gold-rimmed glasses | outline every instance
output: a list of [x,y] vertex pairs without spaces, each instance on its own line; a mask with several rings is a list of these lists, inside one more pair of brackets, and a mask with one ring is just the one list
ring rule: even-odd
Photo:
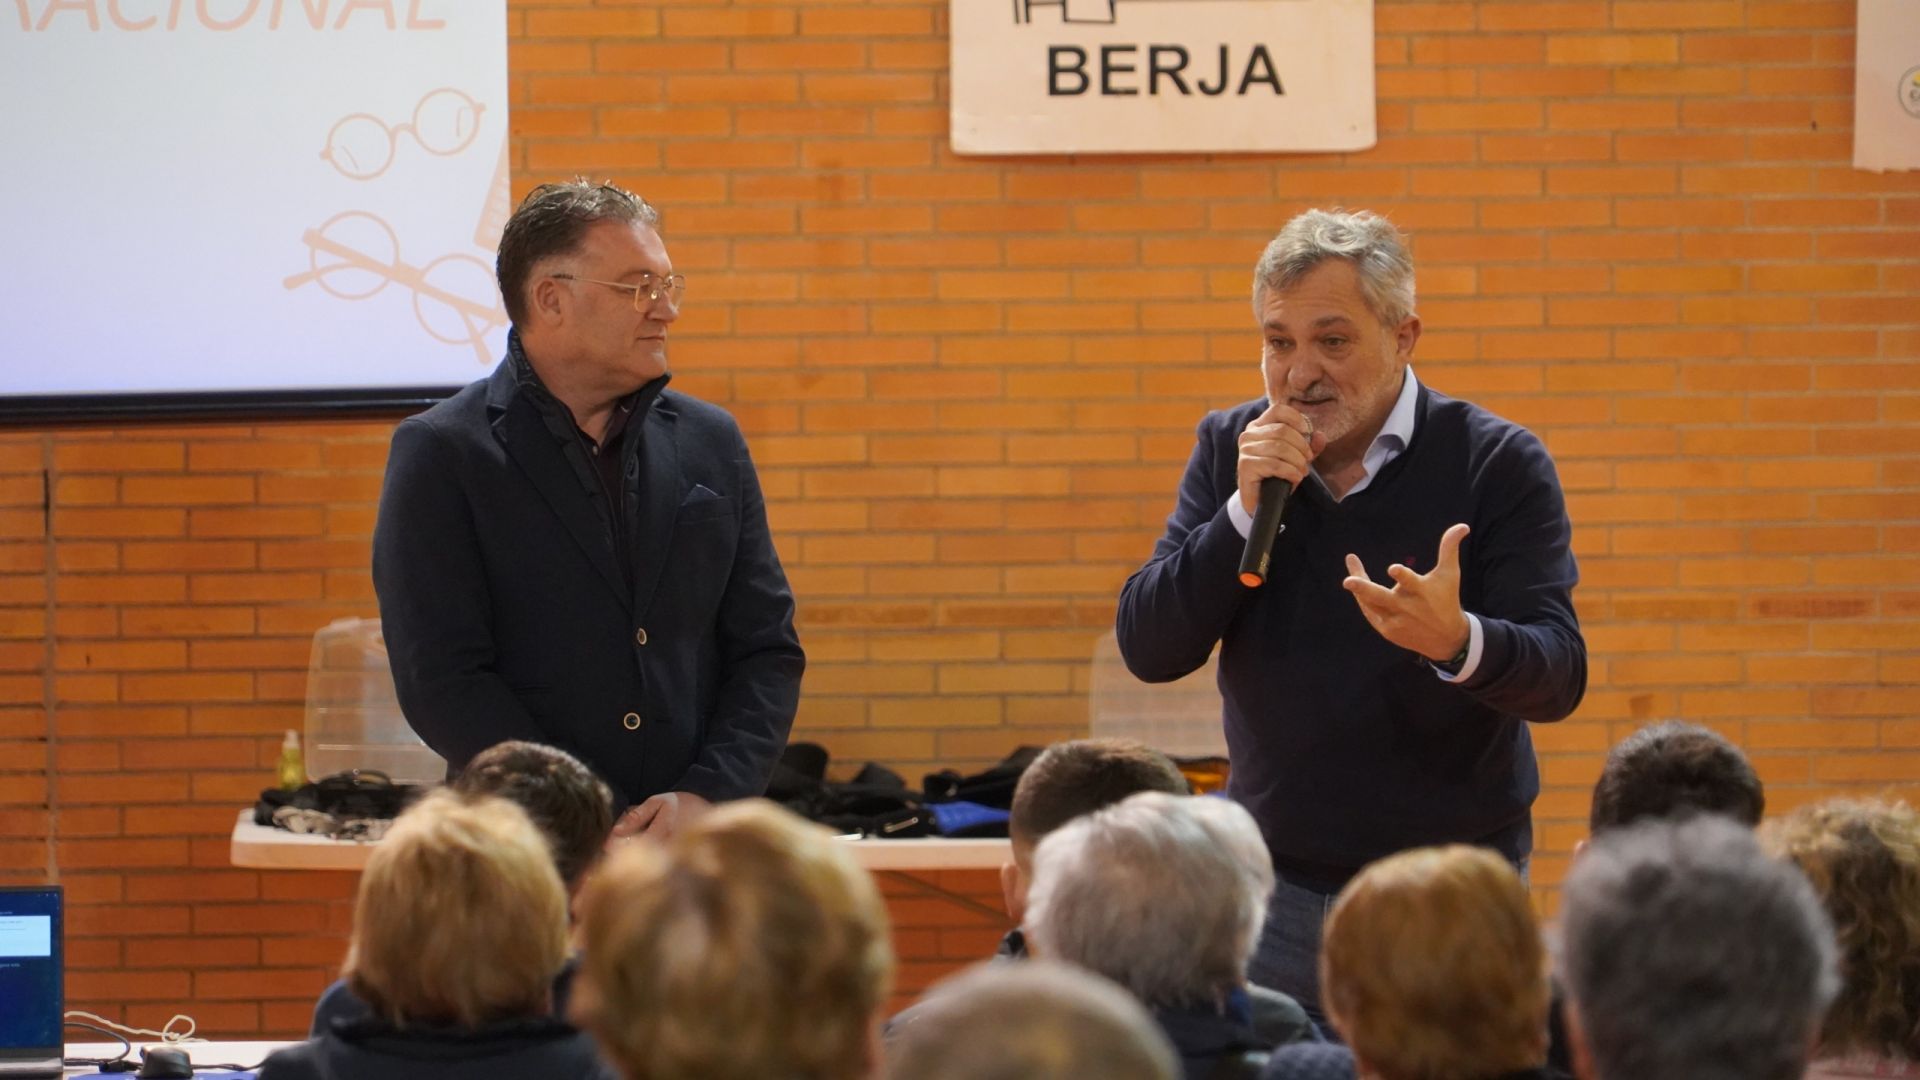
[[638,282],[630,283],[587,278],[567,273],[556,273],[547,275],[555,279],[597,284],[630,292],[633,297],[633,308],[639,312],[645,312],[649,304],[664,298],[672,309],[678,310],[685,295],[686,279],[684,275],[674,274],[658,276],[643,272]]

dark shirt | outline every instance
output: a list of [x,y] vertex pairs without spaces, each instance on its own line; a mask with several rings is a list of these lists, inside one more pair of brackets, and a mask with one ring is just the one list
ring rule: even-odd
[[[1274,1051],[1259,1080],[1356,1080],[1356,1067],[1351,1051],[1343,1045],[1330,1043],[1312,1045],[1304,1044],[1279,1048]],[[1558,1074],[1544,1069],[1531,1069],[1518,1072],[1486,1076],[1483,1080],[1558,1080]]]
[[[594,481],[584,484],[594,501],[598,513],[611,532],[615,551],[631,551],[630,537],[633,530],[628,520],[627,473],[637,476],[637,469],[626,469],[626,435],[635,416],[643,414],[669,381],[664,375],[617,402],[599,441],[580,428],[570,409],[548,389],[520,347],[508,351],[517,378],[537,407],[547,428],[575,468],[581,468],[576,455],[583,451],[587,468]],[[631,566],[623,566],[629,580],[633,577]]]
[[[310,1038],[317,1038],[342,1025],[356,1024],[375,1018],[372,1008],[351,989],[345,979],[339,979],[326,988],[317,1002],[310,1028]],[[579,967],[579,956],[570,956],[552,983],[552,1018],[565,1021],[572,983]]]
[[1180,1057],[1185,1080],[1206,1080],[1225,1058],[1264,1053],[1273,1045],[1259,1039],[1253,1031],[1250,1003],[1245,992],[1235,990],[1221,1007],[1166,1008],[1150,1010]]
[[550,1018],[530,1018],[504,1022],[477,1029],[412,1027],[400,1028],[376,1017],[340,1025],[308,1042],[270,1054],[257,1073],[261,1080],[485,1080],[536,1077],[558,1080],[617,1080],[617,1073],[603,1061],[590,1037]]
[[[1244,991],[1250,1025],[1258,1045],[1267,1047],[1298,1042],[1319,1042],[1325,1037],[1298,1002],[1287,994],[1255,984],[1248,984]],[[1005,934],[996,950],[994,960],[1023,960],[1029,956],[1023,929],[1015,926]]]
[[[1231,522],[1226,503],[1237,487],[1237,436],[1267,405],[1262,399],[1206,417],[1166,530],[1149,562],[1123,587],[1116,618],[1120,649],[1131,671],[1147,681],[1169,681],[1197,669],[1220,646],[1219,680],[1232,773],[1229,793],[1253,813],[1283,876],[1335,888],[1362,865],[1394,852],[1427,844],[1480,841],[1519,863],[1531,851],[1530,809],[1540,785],[1527,722],[1558,721],[1578,705],[1587,683],[1585,648],[1570,599],[1578,574],[1570,549],[1571,529],[1552,462],[1536,436],[1486,411],[1422,387],[1417,395],[1414,433],[1406,451],[1380,469],[1368,487],[1336,503],[1320,484],[1303,485],[1290,499],[1265,586],[1247,590],[1235,574],[1245,543]],[[1461,548],[1461,604],[1482,623],[1484,649],[1474,674],[1457,684],[1443,681],[1423,658],[1386,640],[1368,623],[1343,585],[1346,554],[1356,553],[1377,581],[1394,562],[1424,573],[1433,569],[1442,532],[1458,521],[1473,529]]]

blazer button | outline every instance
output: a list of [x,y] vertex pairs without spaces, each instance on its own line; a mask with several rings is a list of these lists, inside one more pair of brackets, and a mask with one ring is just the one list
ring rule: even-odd
[[640,729],[642,721],[640,715],[636,712],[627,712],[623,718],[623,724],[626,729],[631,731]]
[[637,628],[634,634],[634,639],[637,645],[644,646],[648,643],[648,634],[644,627]]

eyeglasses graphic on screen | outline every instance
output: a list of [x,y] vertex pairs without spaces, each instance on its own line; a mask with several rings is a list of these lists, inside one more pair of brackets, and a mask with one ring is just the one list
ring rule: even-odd
[[284,278],[283,286],[291,291],[313,282],[333,296],[346,300],[366,300],[392,284],[398,284],[414,292],[413,307],[420,325],[435,339],[452,344],[470,344],[481,364],[491,364],[495,360],[484,338],[507,322],[491,269],[477,257],[448,253],[418,268],[401,260],[398,240],[388,222],[365,211],[348,211],[334,216],[318,228],[305,230],[302,239],[309,249],[310,270]]
[[485,106],[459,89],[444,87],[427,92],[416,105],[409,122],[393,125],[369,113],[354,113],[334,123],[320,156],[342,174],[354,180],[368,180],[380,176],[392,166],[402,134],[408,135],[424,150],[437,156],[451,156],[464,150],[474,142]]

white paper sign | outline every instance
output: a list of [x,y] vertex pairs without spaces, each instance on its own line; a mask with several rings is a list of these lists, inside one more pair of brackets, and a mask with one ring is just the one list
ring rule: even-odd
[[1372,0],[951,0],[952,141],[955,152],[970,154],[1053,154],[1083,152],[1220,152],[1343,151],[1369,148],[1376,140]]
[[484,375],[504,349],[506,318],[490,271],[498,232],[507,212],[506,0],[0,0],[0,139],[11,167],[0,171],[0,305],[9,315],[0,396],[458,386]]
[[1920,169],[1920,0],[1859,0],[1855,100],[1854,167],[1876,171]]

